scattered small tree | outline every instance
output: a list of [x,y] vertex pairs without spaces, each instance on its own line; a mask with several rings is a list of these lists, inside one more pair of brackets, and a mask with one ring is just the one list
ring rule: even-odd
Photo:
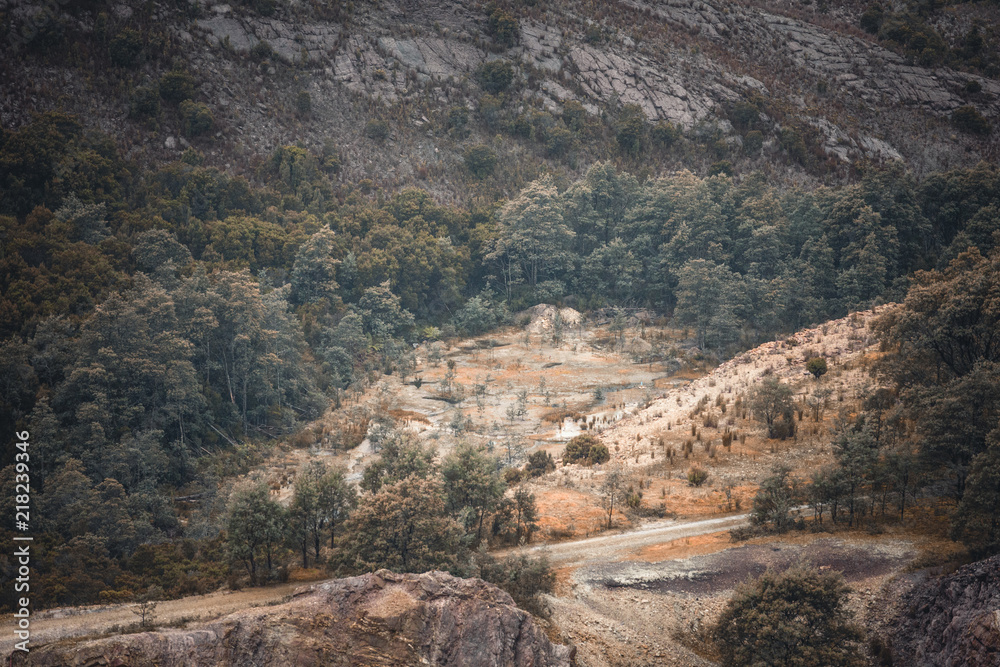
[[806,370],[812,374],[817,379],[828,372],[828,365],[825,358],[819,357],[810,358],[806,363]]
[[764,422],[768,429],[768,437],[782,439],[794,434],[794,406],[792,400],[793,393],[791,388],[775,378],[771,377],[766,379],[751,392],[749,399],[749,405],[757,419]]

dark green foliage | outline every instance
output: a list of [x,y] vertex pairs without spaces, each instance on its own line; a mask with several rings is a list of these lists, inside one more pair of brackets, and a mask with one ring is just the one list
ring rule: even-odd
[[758,130],[751,130],[743,137],[743,151],[749,155],[755,155],[759,153],[763,146],[763,134]]
[[446,511],[443,489],[439,481],[410,476],[362,497],[357,508],[347,522],[343,531],[352,537],[346,541],[338,561],[353,571],[372,572],[385,567],[398,572],[424,572],[432,570],[457,571],[462,560],[461,527]]
[[381,142],[388,138],[390,131],[389,125],[385,120],[379,119],[373,119],[368,121],[365,127],[365,135],[376,141]]
[[109,46],[109,55],[113,64],[119,67],[132,68],[139,66],[143,62],[144,38],[139,32],[130,28],[125,28],[111,39]]
[[487,31],[494,39],[496,43],[504,47],[510,47],[517,43],[519,36],[519,24],[517,18],[501,8],[496,8],[490,13],[487,23]]
[[1000,552],[1000,426],[989,435],[986,450],[976,455],[971,462],[965,491],[952,525],[952,536],[965,544],[973,555],[986,557]]
[[477,144],[466,148],[464,155],[465,166],[474,177],[481,180],[492,174],[496,166],[497,158],[495,151],[487,145],[483,144]]
[[165,100],[171,103],[178,104],[184,100],[188,100],[194,97],[196,84],[194,77],[188,73],[180,70],[174,70],[164,74],[159,81],[158,88],[160,96]]
[[810,358],[806,363],[806,370],[813,375],[817,379],[828,372],[828,366],[825,358],[819,357]]
[[510,62],[503,60],[489,60],[478,67],[475,74],[476,80],[483,89],[489,93],[494,94],[498,94],[507,90],[512,84],[514,77],[514,72]]
[[233,490],[227,509],[227,541],[229,557],[244,566],[253,585],[266,582],[271,576],[276,565],[277,551],[284,535],[285,512],[277,502],[271,499],[267,486],[262,482],[247,482]]
[[725,667],[754,667],[761,665],[780,667],[861,667],[866,664],[858,643],[862,638],[862,632],[850,622],[850,615],[845,606],[849,590],[838,573],[822,573],[804,566],[798,566],[781,573],[767,572],[758,579],[739,586],[723,611],[712,633]]
[[877,34],[882,24],[884,17],[884,12],[880,4],[873,3],[868,6],[859,19],[859,23],[862,29],[871,34]]
[[670,148],[681,136],[681,130],[675,125],[668,121],[659,121],[650,128],[650,137],[654,145],[663,148]]
[[610,459],[610,455],[606,446],[595,436],[587,432],[571,439],[567,444],[562,455],[563,463],[578,463],[589,466],[604,463]]
[[252,60],[256,62],[261,62],[272,59],[274,56],[274,51],[270,44],[267,40],[258,40],[250,49],[249,54]]
[[700,467],[695,466],[690,469],[687,474],[688,483],[692,486],[697,487],[701,487],[709,478],[709,473]]
[[791,388],[786,384],[772,377],[764,380],[751,391],[748,402],[751,409],[756,419],[765,423],[768,429],[768,437],[783,439],[791,436],[794,432],[794,406],[792,400],[793,393]]
[[710,165],[708,172],[708,176],[724,175],[729,176],[733,176],[733,164],[728,160],[721,160]]
[[180,103],[179,108],[183,131],[187,136],[192,137],[198,136],[212,131],[214,127],[214,118],[209,108],[205,104],[185,100]]
[[644,147],[647,128],[647,120],[642,108],[636,105],[625,105],[619,115],[616,125],[616,140],[623,153],[630,155],[635,155],[641,152]]
[[791,468],[780,466],[775,469],[771,475],[763,480],[754,499],[750,518],[753,525],[778,533],[785,533],[791,526],[791,519],[789,513],[795,504],[795,498],[793,490],[788,478]]
[[302,90],[297,94],[295,104],[297,114],[301,117],[309,117],[312,112],[312,104],[311,97],[308,91]]
[[144,86],[136,89],[132,94],[130,98],[129,113],[130,117],[141,119],[156,118],[160,110],[160,97],[158,89],[154,86]]
[[498,560],[486,552],[482,551],[475,556],[476,576],[499,587],[509,593],[518,606],[536,615],[545,616],[545,611],[540,599],[540,594],[552,594],[555,586],[555,574],[544,557],[535,559],[525,555],[508,557],[503,560]]
[[556,465],[550,453],[539,450],[529,455],[527,463],[525,466],[525,472],[532,478],[541,476],[556,469]]
[[964,132],[971,134],[984,136],[990,134],[991,130],[991,126],[988,120],[980,114],[976,108],[970,105],[966,105],[957,109],[952,113],[951,120],[955,127]]

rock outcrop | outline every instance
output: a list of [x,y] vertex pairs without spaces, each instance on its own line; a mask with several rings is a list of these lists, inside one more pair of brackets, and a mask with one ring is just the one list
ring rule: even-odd
[[928,580],[916,586],[904,596],[899,606],[902,611],[890,625],[886,634],[890,637],[894,665],[921,665],[927,667],[990,667],[1000,664],[1000,555],[965,566],[949,576]]
[[283,605],[250,609],[189,629],[149,632],[39,647],[24,655],[15,651],[13,665],[54,666],[139,666],[186,667],[373,666],[427,665],[465,667],[492,665],[535,667],[567,667],[572,664],[573,649],[552,643],[527,612],[517,608],[508,593],[477,579],[461,579],[442,572],[397,575],[384,570],[377,573],[325,582],[300,589]]

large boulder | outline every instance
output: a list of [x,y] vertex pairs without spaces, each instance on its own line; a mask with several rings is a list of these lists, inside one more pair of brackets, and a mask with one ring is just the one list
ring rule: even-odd
[[56,666],[101,666],[114,667],[157,665],[162,667],[349,666],[385,666],[424,665],[468,667],[491,665],[534,667],[567,667],[572,664],[573,649],[551,643],[529,613],[517,608],[508,593],[477,579],[461,579],[442,572],[397,575],[385,570],[376,573],[325,582],[300,589],[285,604],[245,610],[190,629],[150,632],[41,646],[26,654],[14,651],[13,665]]

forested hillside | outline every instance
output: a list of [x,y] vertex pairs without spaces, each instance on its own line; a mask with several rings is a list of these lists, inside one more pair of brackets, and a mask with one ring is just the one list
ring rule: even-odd
[[[964,275],[996,276],[988,261],[966,252],[972,245],[988,255],[997,243],[1000,173],[989,164],[915,179],[900,165],[868,170],[856,184],[829,188],[777,187],[759,175],[699,177],[685,170],[643,180],[599,162],[575,183],[542,177],[505,202],[472,208],[442,205],[417,188],[393,194],[337,182],[325,157],[302,148],[285,146],[259,164],[251,181],[203,165],[196,149],[154,171],[129,161],[110,137],[86,129],[72,116],[50,112],[3,136],[0,148],[3,344],[2,418],[6,461],[12,461],[14,429],[29,429],[35,443],[31,481],[44,548],[42,603],[80,604],[161,584],[173,595],[204,590],[224,577],[222,506],[212,501],[220,481],[256,465],[270,442],[318,416],[347,387],[362,387],[412,364],[410,343],[489,330],[529,305],[558,301],[586,310],[605,306],[649,308],[690,329],[698,345],[720,359],[783,332],[906,295],[914,271],[951,266],[941,278],[919,277],[907,302],[927,312],[924,293],[945,301],[968,291]],[[931,355],[885,362],[885,375],[917,397],[914,408],[957,475],[954,489],[960,499],[966,486],[987,494],[985,435],[996,424],[992,406],[954,449],[937,437],[954,432],[946,419],[933,421],[936,385],[988,381],[996,351],[986,331],[953,334],[962,344],[944,350],[935,328],[904,317],[884,324],[888,345],[905,340],[896,355]],[[171,498],[200,494],[208,498],[193,513]],[[987,395],[949,388],[950,401]],[[13,488],[15,470],[3,470],[4,489]],[[963,505],[968,511],[989,500],[976,495]],[[960,531],[987,530],[967,520]],[[994,544],[994,529],[978,541]]]

